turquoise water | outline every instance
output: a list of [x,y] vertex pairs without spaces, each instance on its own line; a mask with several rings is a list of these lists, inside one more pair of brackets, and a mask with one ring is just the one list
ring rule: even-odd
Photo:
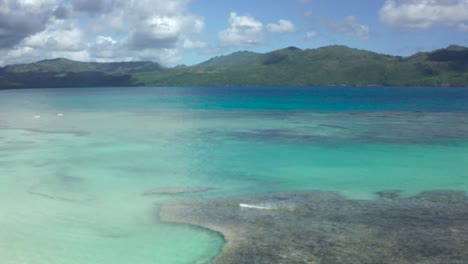
[[[42,264],[71,263],[206,263],[221,250],[223,240],[218,234],[188,226],[162,223],[158,221],[158,205],[162,200],[204,199],[296,190],[333,190],[353,198],[372,199],[377,191],[399,189],[407,196],[426,190],[441,189],[468,190],[468,88],[401,88],[297,87],[203,88],[107,88],[10,90],[0,91],[0,242],[0,259],[7,264],[27,263]],[[189,194],[143,196],[143,192],[154,188],[205,187],[211,191]]]

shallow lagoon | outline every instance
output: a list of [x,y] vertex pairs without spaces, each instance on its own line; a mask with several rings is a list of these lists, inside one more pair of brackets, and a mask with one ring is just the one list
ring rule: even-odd
[[[336,191],[351,198],[374,199],[376,192],[384,190],[402,190],[402,196],[408,196],[433,189],[468,190],[468,88],[284,88],[278,87],[230,88],[109,88],[6,90],[0,92],[0,205],[0,257],[3,263],[206,263],[220,251],[224,240],[216,233],[188,226],[162,223],[158,219],[158,203],[169,200],[221,198],[297,190],[327,190]],[[166,195],[142,195],[156,188],[210,188],[206,192]]]

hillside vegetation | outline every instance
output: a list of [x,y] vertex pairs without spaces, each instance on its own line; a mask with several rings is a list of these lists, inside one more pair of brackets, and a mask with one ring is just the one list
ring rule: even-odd
[[65,59],[48,60],[30,64],[12,65],[0,69],[0,88],[42,87],[74,87],[97,86],[246,86],[269,85],[298,86],[343,85],[424,86],[468,86],[468,48],[454,45],[430,52],[421,52],[408,57],[392,56],[337,45],[303,50],[291,47],[262,54],[245,51],[237,52],[230,55],[215,57],[197,65],[186,67],[165,68],[153,62],[89,63],[72,61]]

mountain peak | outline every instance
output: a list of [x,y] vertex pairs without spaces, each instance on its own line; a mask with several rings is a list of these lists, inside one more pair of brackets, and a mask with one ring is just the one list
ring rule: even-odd
[[301,49],[297,47],[293,46],[290,46],[286,48],[287,50],[294,51],[300,51]]
[[260,54],[254,52],[248,51],[238,51],[228,55],[218,56],[210,59],[197,65],[197,66],[210,67],[220,67],[235,66],[247,64],[253,62]]
[[446,49],[446,50],[453,51],[463,51],[468,49],[468,48],[463,46],[457,45],[451,44],[453,45],[448,46]]
[[37,63],[50,62],[76,62],[74,61],[66,58],[60,57],[56,57],[58,58],[48,59],[42,60],[37,62]]

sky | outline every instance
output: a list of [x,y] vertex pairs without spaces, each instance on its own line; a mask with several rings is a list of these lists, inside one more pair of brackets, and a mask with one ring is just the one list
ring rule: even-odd
[[116,61],[154,61],[169,67],[181,64],[194,65],[215,56],[225,55],[241,50],[266,52],[291,46],[305,49],[337,44],[392,55],[408,56],[420,51],[428,51],[446,47],[452,44],[468,46],[468,0],[176,0],[0,0],[0,66],[61,57],[81,61],[111,62]]

